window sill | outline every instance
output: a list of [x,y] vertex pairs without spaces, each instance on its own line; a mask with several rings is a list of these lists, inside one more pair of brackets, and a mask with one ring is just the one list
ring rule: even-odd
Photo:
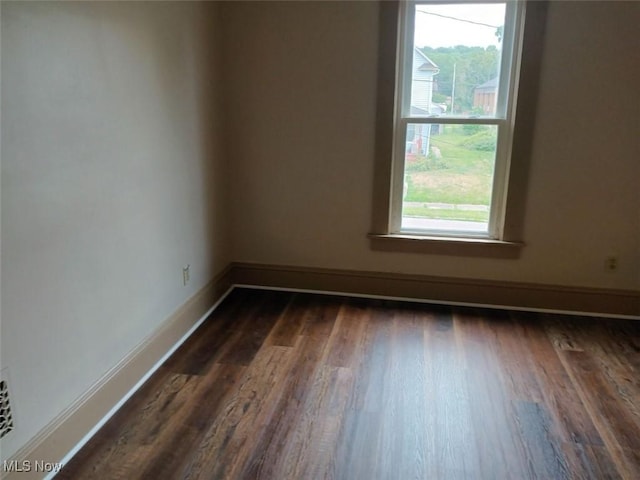
[[372,234],[368,235],[373,250],[392,252],[432,254],[458,256],[469,256],[514,259],[519,258],[524,243],[520,242],[498,240],[482,238],[435,236],[429,236],[405,234]]

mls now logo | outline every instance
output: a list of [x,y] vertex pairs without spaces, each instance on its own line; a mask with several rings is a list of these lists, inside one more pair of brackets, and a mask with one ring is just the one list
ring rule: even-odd
[[35,461],[33,462],[29,460],[19,461],[15,460],[11,461],[4,460],[3,465],[3,472],[29,472],[33,471],[38,472],[59,472],[63,464],[59,463],[40,461]]

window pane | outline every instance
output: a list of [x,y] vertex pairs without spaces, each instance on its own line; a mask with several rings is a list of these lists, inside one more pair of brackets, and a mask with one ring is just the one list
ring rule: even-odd
[[404,186],[401,230],[437,230],[487,233],[496,153],[497,126],[472,124],[460,125],[428,124],[408,124],[406,137]]
[[410,109],[409,116],[495,116],[499,84],[502,34],[504,29],[505,4],[460,4],[454,5],[420,4],[415,7],[415,24]]

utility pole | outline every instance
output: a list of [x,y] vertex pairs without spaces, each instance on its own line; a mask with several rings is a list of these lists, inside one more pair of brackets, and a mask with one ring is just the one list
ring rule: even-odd
[[456,63],[454,63],[453,70],[452,80],[451,99],[451,115],[455,114],[454,113],[454,107],[455,89],[456,69]]

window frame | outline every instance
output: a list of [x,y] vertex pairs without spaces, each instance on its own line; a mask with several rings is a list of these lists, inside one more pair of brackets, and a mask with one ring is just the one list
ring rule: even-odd
[[[507,199],[513,144],[513,138],[517,105],[518,84],[523,48],[526,4],[522,1],[494,0],[465,1],[464,3],[506,3],[505,23],[499,84],[507,86],[499,89],[495,115],[491,116],[472,117],[447,115],[443,116],[411,116],[410,105],[414,41],[415,7],[419,5],[461,3],[454,0],[446,1],[415,0],[399,2],[395,78],[394,111],[389,209],[388,221],[386,234],[416,238],[472,239],[502,242],[508,242],[505,233]],[[405,143],[408,124],[493,125],[497,127],[497,144],[488,227],[487,233],[456,230],[427,230],[401,228],[405,170]]]
[[457,237],[435,237],[390,233],[391,182],[395,101],[395,84],[397,63],[399,6],[400,0],[378,2],[378,22],[376,112],[374,141],[371,210],[371,226],[367,235],[371,250],[387,253],[399,253],[511,259],[518,259],[526,247],[525,230],[527,213],[528,177],[532,162],[545,44],[545,34],[550,0],[527,1],[520,69],[519,90],[512,144],[512,160],[509,171],[505,219],[502,240],[497,240]]

